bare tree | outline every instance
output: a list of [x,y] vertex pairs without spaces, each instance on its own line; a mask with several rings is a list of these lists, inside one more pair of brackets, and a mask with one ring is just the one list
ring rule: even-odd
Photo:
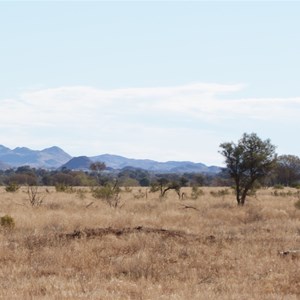
[[27,193],[29,201],[32,206],[40,206],[43,202],[46,196],[39,192],[38,187],[39,186],[28,186],[27,189]]

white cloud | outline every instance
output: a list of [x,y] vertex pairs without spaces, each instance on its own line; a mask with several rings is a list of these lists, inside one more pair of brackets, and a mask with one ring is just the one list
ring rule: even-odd
[[241,90],[242,85],[196,84],[190,84],[176,87],[142,88],[136,88],[105,90],[88,87],[64,87],[25,92],[20,95],[18,99],[10,99],[2,100],[2,110],[5,114],[2,123],[23,125],[27,126],[40,125],[50,126],[54,123],[67,125],[73,123],[72,127],[76,124],[76,120],[82,124],[93,120],[99,122],[100,119],[118,118],[120,115],[140,113],[165,113],[169,114],[173,111],[188,113],[193,113],[196,107],[204,113],[215,105],[213,98],[219,94]]
[[[194,83],[186,85],[171,87],[114,89],[107,90],[83,86],[64,87],[26,91],[14,99],[6,99],[0,100],[1,118],[0,122],[2,139],[1,143],[16,146],[21,145],[39,147],[46,147],[56,144],[60,145],[76,153],[94,155],[104,152],[111,152],[132,156],[146,157],[159,159],[161,152],[161,160],[172,159],[200,160],[204,153],[208,158],[213,150],[210,145],[214,147],[226,137],[220,140],[224,135],[224,124],[234,130],[243,130],[239,124],[245,123],[245,128],[251,128],[253,120],[257,120],[258,124],[265,121],[272,125],[278,122],[284,123],[298,120],[297,113],[300,107],[300,97],[292,98],[244,98],[232,99],[235,92],[242,92],[246,86],[242,84],[218,84]],[[190,120],[194,124],[189,126],[184,122]],[[196,158],[199,150],[199,159]]]

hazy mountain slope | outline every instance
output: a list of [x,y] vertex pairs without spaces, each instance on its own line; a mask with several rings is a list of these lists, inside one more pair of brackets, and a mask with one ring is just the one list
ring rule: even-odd
[[41,150],[32,150],[28,148],[24,147],[18,147],[12,150],[4,146],[0,145],[0,160],[4,163],[8,164],[13,167],[16,167],[24,165],[28,165],[32,167],[57,168],[71,159],[71,156],[58,147],[54,147],[48,148]]
[[10,165],[7,164],[2,162],[1,160],[0,162],[0,170],[5,170],[10,168]]
[[209,167],[201,163],[195,163],[187,161],[178,162],[178,161],[159,162],[151,160],[145,159],[129,159],[121,156],[106,154],[102,155],[90,157],[91,161],[101,161],[105,163],[109,167],[116,169],[121,169],[129,166],[131,167],[144,169],[149,171],[158,172],[182,173],[184,172],[215,173],[219,172],[220,168],[215,166]]
[[80,157],[75,157],[70,160],[66,163],[61,166],[61,169],[65,168],[71,170],[89,170],[90,166],[92,162],[92,160],[85,156],[78,156]]
[[54,169],[64,167],[74,170],[88,170],[91,162],[99,161],[104,162],[109,169],[122,169],[126,167],[130,167],[142,169],[158,173],[182,173],[186,172],[203,173],[218,173],[221,168],[214,166],[209,167],[201,163],[195,163],[187,161],[177,161],[159,162],[147,159],[132,159],[116,155],[106,154],[90,157],[82,156],[73,158],[59,147],[55,146],[41,150],[34,150],[24,147],[18,147],[12,150],[0,144],[0,163],[0,168],[15,167],[26,165],[28,165],[32,167]]

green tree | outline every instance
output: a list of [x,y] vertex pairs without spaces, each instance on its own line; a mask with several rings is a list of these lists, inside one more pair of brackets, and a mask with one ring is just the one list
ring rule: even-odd
[[280,184],[288,186],[292,186],[292,185],[297,183],[300,179],[300,159],[298,156],[292,155],[282,155],[278,157],[278,158],[275,170],[275,174],[277,183]]
[[261,179],[268,175],[275,166],[276,159],[275,146],[271,144],[270,140],[268,139],[264,141],[259,138],[255,133],[249,134],[244,133],[244,134],[237,144],[230,142],[222,143],[219,148],[223,149],[219,152],[224,156],[227,169],[226,170],[235,182],[236,194],[236,198],[238,205],[244,205],[246,197],[254,186],[257,180]]

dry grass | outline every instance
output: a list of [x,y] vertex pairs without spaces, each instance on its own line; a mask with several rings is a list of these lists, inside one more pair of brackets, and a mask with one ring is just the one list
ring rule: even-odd
[[[11,215],[15,221],[15,227],[11,229],[0,228],[0,258],[1,262],[0,277],[0,299],[300,299],[300,257],[295,255],[279,256],[278,251],[293,249],[300,249],[300,210],[295,208],[294,203],[298,200],[296,196],[278,197],[271,194],[271,189],[259,191],[256,198],[250,198],[245,207],[237,207],[233,195],[215,197],[209,193],[223,188],[203,188],[204,195],[195,200],[187,199],[179,201],[176,194],[169,193],[167,199],[159,199],[157,194],[146,193],[145,189],[134,188],[129,192],[121,193],[121,208],[114,209],[99,200],[93,199],[88,189],[75,193],[57,193],[54,189],[42,190],[46,197],[41,207],[31,207],[24,189],[14,193],[8,193],[1,187],[0,194],[0,216]],[[192,190],[186,189],[185,193],[188,197]]]

